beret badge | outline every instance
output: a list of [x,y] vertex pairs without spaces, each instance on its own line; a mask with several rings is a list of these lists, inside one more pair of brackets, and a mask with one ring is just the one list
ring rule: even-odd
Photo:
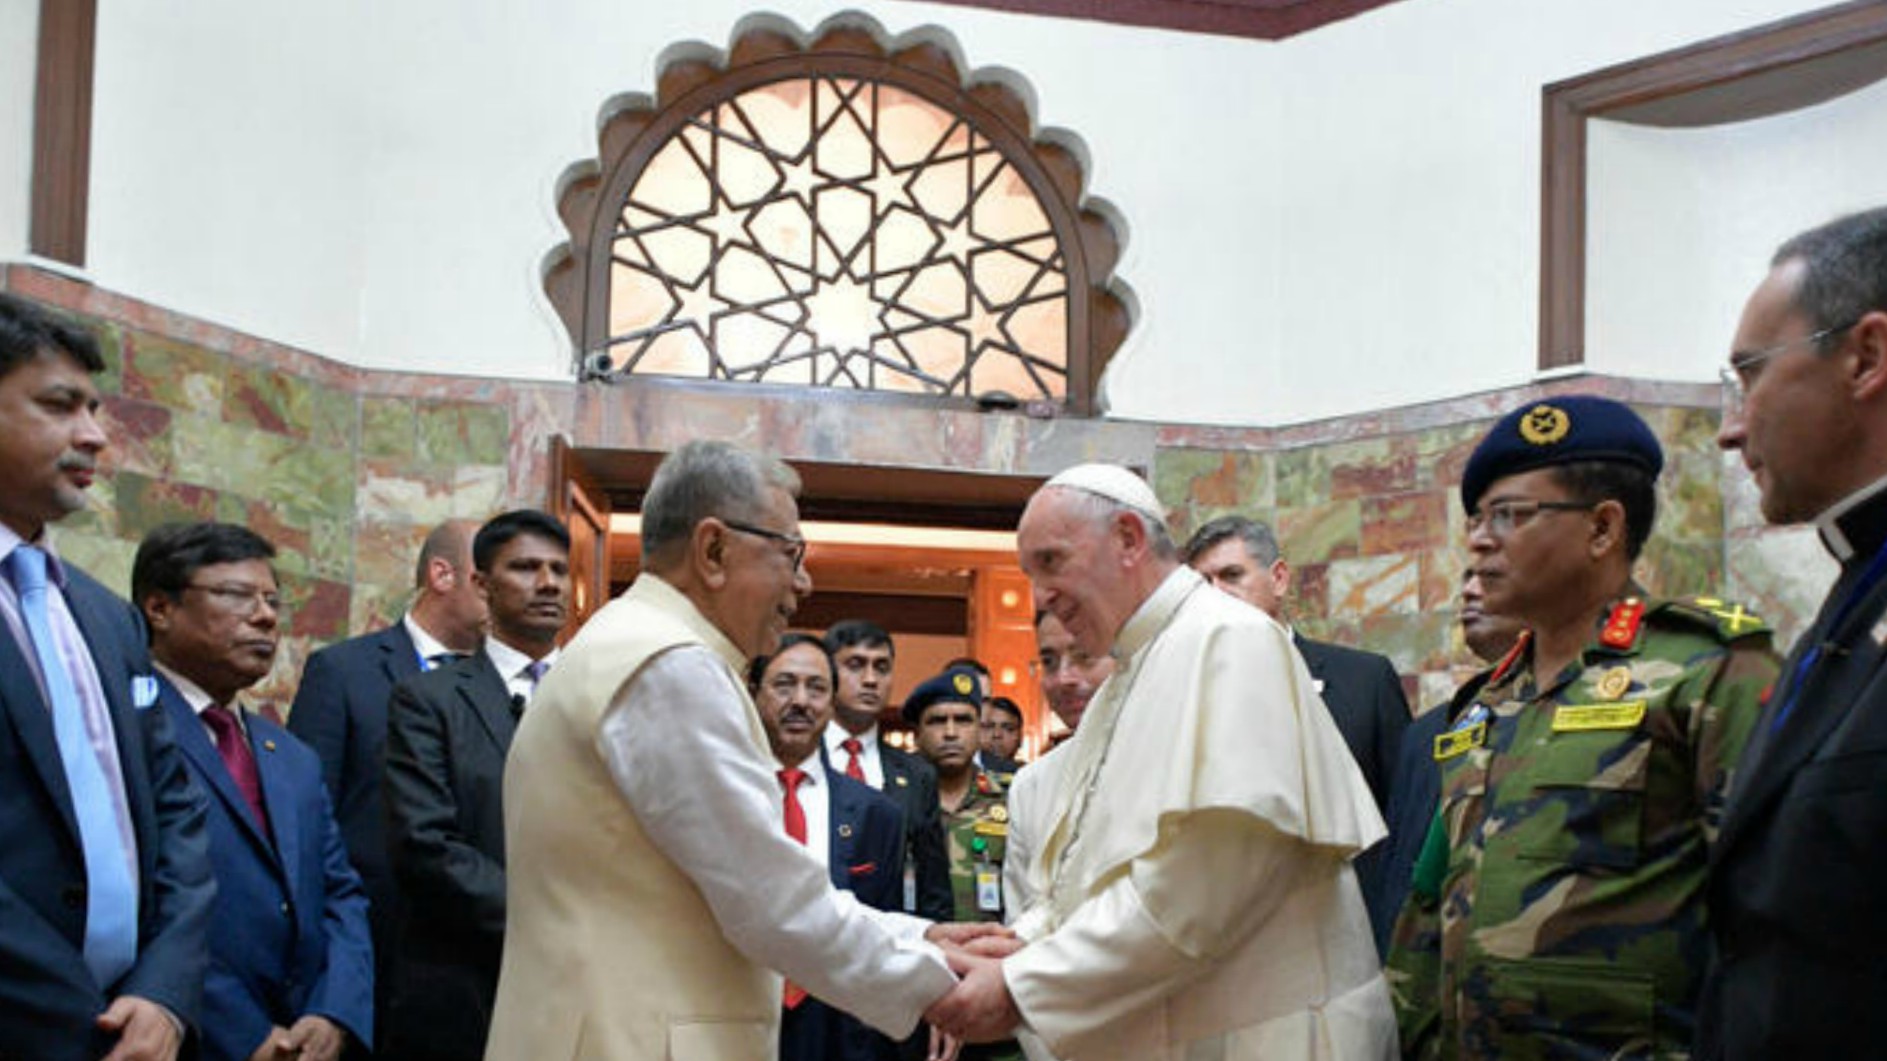
[[1532,408],[1519,420],[1518,430],[1522,438],[1533,445],[1542,446],[1555,444],[1565,438],[1571,427],[1570,417],[1563,409],[1547,404],[1540,404]]

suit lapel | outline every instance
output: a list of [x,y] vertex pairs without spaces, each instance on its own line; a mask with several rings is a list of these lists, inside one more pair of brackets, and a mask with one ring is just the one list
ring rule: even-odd
[[[1758,755],[1739,792],[1729,801],[1719,846],[1725,850],[1746,825],[1782,792],[1804,762],[1821,749],[1833,731],[1846,719],[1858,693],[1876,676],[1884,649],[1868,634],[1887,606],[1887,583],[1882,584],[1839,628],[1816,640],[1825,645],[1841,646],[1830,650],[1824,646],[1824,655],[1796,697],[1791,716]],[[1801,654],[1811,649],[1813,628],[1784,665],[1784,676],[1792,675]],[[1758,720],[1758,726],[1770,726],[1772,714],[1766,710]]]
[[27,758],[55,803],[69,835],[76,845],[80,836],[49,709],[33,678],[34,671],[25,654],[26,648],[9,635],[0,638],[0,674],[8,677],[0,686],[0,702],[26,753]]
[[160,676],[160,708],[168,712],[176,743],[198,778],[213,797],[221,802],[227,815],[238,823],[238,827],[271,864],[275,859],[272,846],[262,832],[246,800],[236,786],[202,722],[170,681]]
[[272,847],[281,864],[285,879],[296,880],[298,872],[299,846],[293,842],[299,828],[296,794],[278,760],[280,744],[272,735],[262,733],[254,713],[245,711],[246,733],[257,766],[265,806],[275,841]]
[[511,712],[511,695],[508,687],[486,654],[482,651],[469,659],[457,663],[456,691],[485,729],[502,759],[514,735],[516,722]]
[[829,795],[828,833],[829,845],[828,872],[834,886],[843,890],[849,887],[849,868],[855,864],[857,839],[862,820],[861,805],[854,791],[839,784],[834,778],[841,776],[826,766],[826,784]]
[[390,684],[396,684],[408,677],[421,671],[416,647],[401,621],[397,621],[383,631],[377,643],[381,654],[380,665]]

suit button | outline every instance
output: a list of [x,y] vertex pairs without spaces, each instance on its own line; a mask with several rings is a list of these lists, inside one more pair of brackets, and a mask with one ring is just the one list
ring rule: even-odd
[[283,901],[279,906],[279,913],[285,917],[290,915],[291,910],[289,902]]
[[68,886],[61,890],[60,899],[64,906],[70,909],[81,909],[85,907],[87,902],[87,891],[84,885],[73,884]]

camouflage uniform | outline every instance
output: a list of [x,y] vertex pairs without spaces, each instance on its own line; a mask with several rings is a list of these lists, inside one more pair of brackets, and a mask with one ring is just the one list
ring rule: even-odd
[[1395,934],[1388,965],[1406,1058],[1687,1058],[1707,946],[1703,892],[1709,855],[1737,759],[1780,667],[1766,626],[1740,608],[1705,599],[1650,605],[1629,598],[1615,607],[1583,656],[1545,684],[1533,673],[1529,639],[1524,636],[1434,752],[1442,775],[1439,808]]
[[[989,771],[973,766],[974,775],[963,803],[953,812],[939,808],[946,839],[955,920],[962,922],[1003,922],[1001,883],[1008,821],[1006,798],[1014,774]],[[987,1044],[965,1044],[960,1055],[961,1061],[1023,1061],[1020,1047],[1013,1040]],[[977,874],[981,868],[995,887],[996,910],[984,909],[977,894]]]
[[1007,822],[1006,792],[1013,775],[995,773],[972,766],[974,776],[962,804],[955,811],[939,808],[945,834],[955,920],[963,922],[1001,922],[1004,916],[999,900],[995,909],[986,909],[978,902],[977,875],[980,867],[984,867],[996,883],[995,897],[1000,900],[1000,880],[1006,842]]

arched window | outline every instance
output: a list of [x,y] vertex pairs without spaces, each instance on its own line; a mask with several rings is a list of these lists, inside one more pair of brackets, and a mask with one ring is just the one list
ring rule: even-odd
[[1082,202],[1083,165],[1067,134],[1036,133],[1022,93],[992,77],[964,77],[948,43],[930,35],[887,43],[871,20],[854,14],[829,21],[808,42],[773,18],[746,23],[724,56],[669,59],[659,75],[657,100],[621,102],[605,110],[598,159],[578,165],[565,180],[559,207],[572,238],[547,261],[544,286],[574,337],[580,376],[656,375],[984,399],[998,394],[1083,415],[1094,411],[1094,383],[1129,327],[1127,299],[1111,275],[1120,243],[1103,205]]

